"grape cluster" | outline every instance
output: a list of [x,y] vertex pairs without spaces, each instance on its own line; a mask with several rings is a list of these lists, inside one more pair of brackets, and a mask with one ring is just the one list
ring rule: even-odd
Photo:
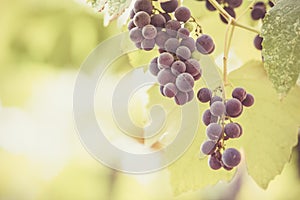
[[176,104],[183,105],[193,99],[194,95],[193,87],[195,81],[201,78],[202,74],[202,70],[198,61],[192,57],[192,53],[196,50],[205,55],[212,53],[214,51],[215,47],[213,40],[210,36],[199,32],[200,36],[195,40],[190,34],[190,31],[183,26],[191,20],[191,11],[186,7],[178,6],[178,0],[171,0],[166,2],[162,2],[159,4],[162,11],[155,7],[151,0],[137,0],[135,3],[130,15],[130,20],[128,24],[129,35],[132,42],[140,49],[147,51],[154,49],[156,44],[159,49],[159,55],[152,60],[149,65],[149,71],[157,78],[162,95],[170,98],[174,97]]
[[213,92],[207,88],[202,88],[198,91],[197,96],[198,100],[203,103],[209,102],[210,108],[206,110],[203,114],[202,119],[203,123],[207,126],[206,133],[208,140],[203,142],[201,148],[201,152],[206,155],[210,155],[209,160],[209,165],[212,169],[216,170],[222,167],[227,170],[231,170],[234,166],[235,167],[240,163],[241,159],[241,154],[237,149],[233,148],[229,148],[225,149],[225,141],[229,139],[239,138],[243,133],[242,126],[238,123],[231,120],[240,116],[243,111],[243,107],[251,107],[254,103],[254,97],[250,94],[245,91],[245,89],[239,87],[232,90],[232,98],[227,100],[216,94],[218,90],[216,90]]
[[[217,0],[218,3],[223,6],[224,10],[232,17],[235,18],[236,16],[235,10],[233,9],[240,7],[243,2],[243,0]],[[214,11],[217,9],[208,1],[210,0],[206,0],[205,4],[206,8],[210,11]],[[221,21],[226,24],[229,22],[220,14],[219,14]]]

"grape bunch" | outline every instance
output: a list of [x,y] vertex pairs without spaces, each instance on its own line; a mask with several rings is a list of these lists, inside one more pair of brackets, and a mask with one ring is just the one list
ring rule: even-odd
[[[159,50],[159,55],[151,60],[149,67],[149,71],[155,76],[157,76],[158,83],[160,84],[160,90],[163,96],[175,99],[176,104],[183,105],[194,98],[193,83],[202,77],[202,70],[198,61],[192,57],[192,53],[196,50],[205,55],[212,53],[214,51],[215,47],[213,40],[210,36],[202,33],[202,31],[196,32],[197,39],[195,40],[188,29],[184,27],[191,19],[191,11],[186,7],[178,6],[178,0],[172,0],[159,3],[161,10],[155,7],[152,1],[148,0],[137,0],[135,3],[130,15],[130,20],[128,24],[129,36],[132,42],[134,42],[137,48],[147,51],[153,50],[157,46]],[[195,22],[194,18],[192,21]]]
[[208,139],[202,143],[201,148],[201,152],[206,155],[210,155],[209,160],[209,165],[212,169],[216,170],[222,167],[227,170],[231,170],[239,164],[241,160],[241,154],[237,149],[233,148],[225,148],[225,141],[229,139],[239,138],[243,133],[242,126],[238,123],[233,121],[233,118],[237,118],[241,115],[243,111],[243,107],[251,107],[254,103],[254,97],[250,94],[246,92],[244,88],[236,87],[232,92],[232,99],[224,99],[217,94],[218,89],[213,92],[207,88],[202,88],[197,92],[197,97],[200,102],[205,103],[209,102],[210,108],[203,113],[202,118],[203,123],[207,126],[206,131],[206,135]]
[[[236,16],[235,10],[233,9],[240,7],[243,2],[243,0],[217,0],[217,1],[231,17],[235,18]],[[210,0],[206,0],[205,3],[206,8],[210,11],[216,11],[216,8],[208,1]],[[229,22],[220,14],[219,14],[221,21],[226,24]]]

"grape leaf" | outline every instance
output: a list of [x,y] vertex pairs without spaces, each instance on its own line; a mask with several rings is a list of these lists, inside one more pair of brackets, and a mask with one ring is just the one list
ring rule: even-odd
[[300,108],[299,104],[300,94],[300,87],[296,86],[291,90],[289,95],[281,101],[279,100],[275,90],[272,90],[272,85],[268,80],[266,73],[261,62],[255,61],[251,61],[239,69],[229,74],[229,77],[233,86],[243,86],[247,91],[255,96],[255,103],[253,107],[244,109],[244,113],[236,121],[242,124],[244,131],[244,133],[241,138],[231,141],[230,146],[233,145],[239,146],[244,149],[248,171],[248,172],[260,187],[266,189],[270,181],[283,170],[284,165],[289,161],[293,147],[297,142],[297,138],[298,128],[300,124]]
[[299,16],[300,10],[300,6],[299,1],[289,0],[278,1],[276,5],[267,13],[263,21],[262,31],[263,43],[262,42],[263,48],[262,54],[265,62],[264,67],[268,74],[269,79],[273,84],[276,90],[280,95],[285,96],[295,84],[298,78],[300,71],[300,20]]

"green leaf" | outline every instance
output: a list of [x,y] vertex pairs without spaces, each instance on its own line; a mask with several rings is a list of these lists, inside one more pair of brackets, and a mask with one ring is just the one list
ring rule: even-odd
[[300,94],[300,87],[296,86],[291,90],[289,95],[281,101],[279,100],[275,90],[272,90],[272,85],[268,80],[266,73],[261,62],[256,61],[252,61],[235,71],[229,74],[229,77],[233,86],[243,86],[247,91],[255,96],[255,103],[252,107],[244,109],[242,116],[234,120],[242,125],[244,132],[241,138],[231,141],[230,146],[233,145],[239,146],[244,149],[248,172],[260,187],[266,189],[270,181],[283,170],[284,165],[289,161],[293,147],[297,142],[297,138],[298,128],[300,124],[300,108],[299,104]]
[[278,1],[276,5],[267,13],[264,19],[262,28],[263,46],[263,50],[262,52],[265,62],[264,66],[268,74],[270,80],[279,94],[285,96],[295,84],[299,75],[300,71],[300,20],[299,16],[300,10],[300,6],[299,1],[291,0],[287,0],[283,1]]

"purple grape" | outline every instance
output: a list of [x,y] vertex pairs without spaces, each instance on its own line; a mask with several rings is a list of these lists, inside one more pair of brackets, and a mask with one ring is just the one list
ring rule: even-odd
[[226,114],[231,117],[236,117],[240,115],[242,111],[243,107],[241,102],[238,100],[234,98],[230,99],[226,102]]
[[216,123],[218,119],[218,117],[212,115],[210,111],[210,109],[208,109],[203,113],[202,118],[202,122],[207,126],[211,123]]
[[174,15],[177,20],[182,22],[186,22],[190,19],[191,15],[191,14],[190,10],[186,7],[180,6],[182,7],[178,7],[175,11]]
[[181,39],[180,46],[185,46],[189,48],[192,53],[196,48],[195,41],[192,37],[187,37],[189,38],[183,39],[182,40]]
[[240,6],[243,2],[243,0],[225,0],[225,2],[230,6],[228,7],[236,8]]
[[202,36],[201,34],[201,36],[197,38],[196,43],[196,47],[199,52],[205,55],[212,53],[212,52],[214,49],[214,43],[211,37],[208,35],[203,34]]
[[247,107],[249,107],[253,105],[254,103],[254,98],[251,94],[247,94],[246,97],[242,102],[243,105]]
[[184,28],[180,28],[178,31],[177,36],[178,38],[187,39],[189,36],[190,35],[190,31],[188,29]]
[[239,138],[243,133],[243,130],[241,125],[238,123],[234,123],[239,126],[240,132]]
[[184,61],[188,60],[191,56],[191,53],[188,47],[184,46],[179,46],[176,50],[176,54],[179,59],[183,61]]
[[153,39],[155,38],[157,34],[157,29],[152,25],[151,24],[144,26],[142,29],[142,34],[145,39]]
[[223,99],[219,96],[213,96],[210,101],[210,106],[215,102],[217,101],[221,101],[222,103]]
[[254,6],[251,12],[251,17],[254,21],[255,20],[263,19],[266,13],[266,7],[264,6]]
[[159,67],[164,68],[170,68],[173,62],[174,62],[174,58],[173,55],[167,52],[160,54],[158,58],[158,61]]
[[163,92],[164,86],[162,85],[160,85],[160,92],[164,97],[165,95]]
[[141,42],[141,46],[143,50],[147,51],[151,51],[155,46],[155,40],[153,39],[145,39]]
[[[236,14],[233,8],[229,7],[224,7],[224,9],[231,17],[235,18],[236,16]],[[221,21],[225,23],[226,25],[228,23],[226,19],[220,14],[220,17]]]
[[135,42],[135,45],[138,49],[142,49],[141,44],[141,42],[137,42],[136,44]]
[[168,83],[164,86],[163,90],[163,94],[164,93],[166,97],[172,98],[173,97],[177,94],[178,90],[174,83]]
[[230,168],[235,167],[240,163],[241,159],[241,155],[239,151],[234,148],[229,148],[225,150],[222,155],[222,161],[224,165]]
[[268,3],[269,6],[272,7],[274,6],[274,3],[273,2],[269,0]]
[[149,65],[149,70],[152,75],[157,76],[158,72],[160,71],[158,67],[158,62],[157,64],[158,60],[158,57],[156,57],[152,59]]
[[207,0],[206,1],[205,5],[208,10],[210,11],[214,11],[217,9]]
[[178,6],[178,1],[176,0],[169,0],[171,1],[161,2],[160,5],[161,7],[165,12],[170,13],[174,12]]
[[188,97],[188,102],[192,101],[192,100],[194,97],[194,91],[192,90],[188,92],[187,91]]
[[260,2],[256,2],[253,7],[261,7],[265,9],[266,9],[266,4],[262,1],[258,1]]
[[194,80],[196,81],[200,79],[202,75],[203,74],[199,73],[198,74],[193,76]]
[[161,15],[165,18],[166,22],[170,21],[171,20],[171,16],[167,13],[161,13]]
[[210,101],[212,97],[212,93],[210,89],[206,88],[202,88],[198,91],[197,96],[198,100],[203,103],[209,102]]
[[130,16],[129,14],[130,19],[133,19],[135,14],[134,10],[132,9],[130,12]]
[[232,170],[233,168],[234,167],[229,167],[223,164],[223,168],[228,171]]
[[201,75],[202,73],[202,72],[199,62],[195,59],[191,58],[193,59],[190,59],[185,62],[186,66],[186,72],[192,75],[193,76],[195,76],[200,73]]
[[144,38],[143,37],[141,29],[137,27],[133,28],[132,28],[129,33],[129,36],[132,42],[137,43],[142,42]]
[[133,24],[133,20],[130,20],[127,27],[129,31],[135,27],[134,22]]
[[157,78],[158,82],[162,85],[166,85],[168,83],[175,83],[176,78],[173,74],[170,69],[163,69],[158,73]]
[[216,123],[211,123],[207,126],[206,131],[206,133],[207,137],[211,140],[217,141],[221,138],[223,131],[222,126],[220,124]]
[[155,37],[156,43],[160,48],[164,48],[165,43],[170,37],[167,33],[163,31],[159,31],[157,34],[156,39]]
[[178,91],[177,95],[176,93],[174,100],[175,99],[176,104],[181,105],[183,105],[188,102],[188,94],[185,92]]
[[206,155],[211,155],[216,149],[216,142],[214,141],[208,140],[204,142],[203,142],[201,146],[201,152]]
[[149,14],[143,11],[139,11],[141,12],[137,12],[134,17],[133,20],[133,21],[135,25],[136,26],[140,28],[144,27],[145,25],[150,24],[151,19],[150,18]]
[[215,154],[212,154],[209,159],[209,165],[211,169],[216,170],[220,169],[222,166],[222,164],[220,160],[215,156],[213,155]]
[[262,44],[263,38],[258,35],[256,35],[256,37],[254,39],[254,45],[256,49],[261,50],[262,50]]
[[153,8],[151,1],[147,0],[137,0],[134,5],[134,12],[136,13],[140,11],[143,11],[149,14],[149,16],[152,12]]
[[232,97],[237,99],[242,102],[246,97],[246,93],[245,89],[239,87],[235,88],[232,92]]
[[165,27],[166,29],[166,31],[170,36],[175,37],[177,36],[177,32],[181,27],[181,25],[179,21],[175,20],[170,20],[166,23]]
[[176,79],[176,85],[179,90],[183,92],[188,92],[192,90],[194,85],[194,80],[192,76],[188,73],[183,73],[179,75],[178,75]]
[[170,38],[165,42],[165,46],[164,46],[166,51],[173,53],[175,53],[180,44],[178,40],[179,39],[174,38]]
[[171,66],[171,70],[173,74],[177,76],[182,73],[185,72],[186,68],[186,67],[185,63],[179,60],[174,62],[173,63]]
[[153,26],[162,28],[165,27],[166,21],[166,20],[163,15],[159,14],[155,14],[151,17],[151,22],[149,23],[153,25]]
[[229,123],[225,125],[224,130],[225,134],[230,138],[236,138],[240,137],[241,133],[240,135],[240,126],[235,123]]
[[213,103],[212,104],[210,108],[210,110],[212,115],[220,117],[221,116],[225,113],[225,106],[223,102],[217,101]]

